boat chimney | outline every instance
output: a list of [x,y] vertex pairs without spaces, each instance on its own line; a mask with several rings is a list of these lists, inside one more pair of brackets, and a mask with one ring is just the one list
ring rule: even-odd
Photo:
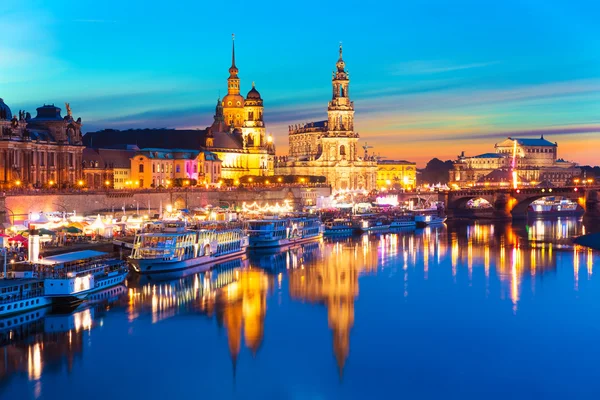
[[33,229],[30,225],[28,241],[28,259],[30,263],[35,263],[39,261],[40,244],[39,231],[33,227]]

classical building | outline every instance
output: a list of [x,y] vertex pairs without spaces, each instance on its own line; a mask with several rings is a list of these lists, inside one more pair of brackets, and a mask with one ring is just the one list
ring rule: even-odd
[[83,152],[83,179],[87,188],[94,189],[106,188],[123,189],[129,186],[128,182],[131,182],[130,174],[131,168],[131,159],[139,149],[135,146],[128,146],[128,148],[120,149],[102,149],[86,148]]
[[342,56],[342,46],[340,45],[338,58],[332,80],[332,98],[328,106],[328,119],[289,127],[289,156],[277,159],[276,168],[276,175],[306,175],[325,176],[327,180],[334,190],[371,190],[376,188],[377,164],[375,157],[368,155],[366,149],[363,157],[359,156],[358,144],[359,134],[354,131],[354,105],[349,96],[349,74],[345,69],[345,63]]
[[81,133],[81,118],[74,120],[69,105],[67,104],[67,116],[61,117],[61,109],[52,105],[47,105],[37,108],[37,114],[33,119],[29,112],[19,111],[19,115],[13,115],[9,107],[0,98],[0,182],[7,187],[15,186],[46,186],[65,187],[74,185],[82,176],[82,153],[83,149]]
[[379,160],[377,164],[377,188],[384,188],[388,189],[393,188],[397,189],[401,188],[408,190],[415,188],[417,183],[416,174],[416,163],[402,160]]
[[460,187],[487,186],[507,186],[512,184],[514,179],[513,171],[519,184],[534,186],[540,185],[555,186],[562,186],[572,181],[573,178],[580,175],[581,171],[575,163],[566,161],[558,158],[557,151],[558,145],[547,140],[542,135],[539,139],[531,138],[509,138],[495,145],[495,152],[482,154],[470,157],[466,157],[463,152],[454,163],[454,168],[450,172],[449,180],[450,184]]
[[184,186],[194,184],[194,181],[209,184],[218,183],[221,178],[221,162],[215,154],[205,150],[167,149],[147,148],[138,150],[130,160],[130,173],[131,179],[129,185],[134,188],[142,188],[167,187],[173,184],[175,180],[182,180]]
[[[180,149],[213,152],[221,162],[220,178],[234,181],[248,175],[259,176],[273,176],[275,148],[272,137],[266,134],[266,129],[263,117],[264,108],[263,99],[253,83],[245,98],[240,94],[241,88],[235,57],[235,41],[232,45],[232,62],[229,72],[227,94],[222,100],[218,98],[213,124],[203,130],[150,129],[121,131],[115,130],[106,130],[87,133],[84,137],[84,143],[91,147],[112,147],[116,145],[136,145],[141,148],[154,148],[166,150]],[[205,183],[201,178],[197,184]]]

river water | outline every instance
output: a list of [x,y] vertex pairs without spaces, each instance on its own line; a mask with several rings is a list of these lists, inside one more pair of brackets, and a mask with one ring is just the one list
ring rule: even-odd
[[456,223],[443,227],[325,241],[285,252],[252,256],[220,265],[210,272],[167,277],[132,277],[125,286],[99,294],[75,310],[41,310],[16,327],[0,331],[0,399],[186,399],[190,398],[357,399],[401,398],[408,399],[570,399],[600,398],[600,286],[599,253],[571,246],[569,238],[582,232],[582,224],[568,220],[536,221],[520,225]]

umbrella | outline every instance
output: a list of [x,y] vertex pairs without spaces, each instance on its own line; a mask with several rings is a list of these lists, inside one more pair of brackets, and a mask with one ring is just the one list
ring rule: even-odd
[[14,242],[27,243],[28,241],[29,240],[21,235],[17,235],[15,236],[10,238],[9,240],[10,242]]
[[82,232],[82,230],[77,228],[73,226],[69,226],[67,227],[63,227],[59,229],[60,231],[73,234],[77,234]]
[[74,227],[78,229],[83,229],[84,225],[82,223],[78,222],[71,222],[69,225],[69,227]]
[[55,235],[56,233],[50,230],[43,228],[42,228],[38,230],[39,235]]

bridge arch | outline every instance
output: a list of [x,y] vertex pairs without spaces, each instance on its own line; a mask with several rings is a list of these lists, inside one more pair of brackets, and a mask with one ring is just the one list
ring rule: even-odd
[[556,195],[550,192],[548,193],[540,193],[533,195],[527,195],[527,197],[519,198],[517,199],[517,203],[512,207],[511,212],[513,218],[526,218],[528,215],[529,207],[534,201],[545,198],[550,197],[557,197],[567,199],[572,201],[579,205],[577,207],[583,207],[579,204],[577,195],[567,195],[566,197],[564,193],[556,194]]

